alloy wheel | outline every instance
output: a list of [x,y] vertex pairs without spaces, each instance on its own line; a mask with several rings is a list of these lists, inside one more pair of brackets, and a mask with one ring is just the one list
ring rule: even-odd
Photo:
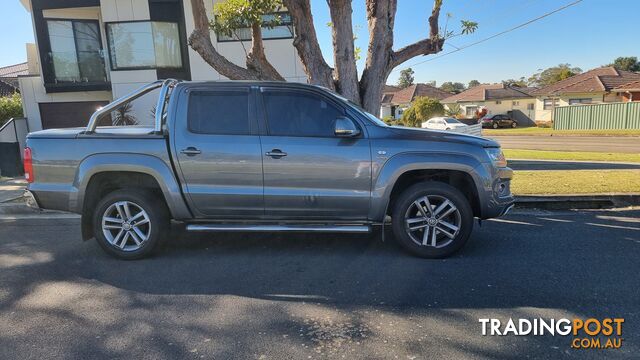
[[459,210],[452,201],[443,196],[437,195],[428,195],[416,199],[408,208],[405,214],[404,222],[406,231],[412,241],[421,246],[425,246],[437,248],[442,248],[452,243],[460,231],[461,227],[461,215]]
[[145,242],[150,238],[151,232],[151,225],[149,216],[143,208],[133,202],[127,201],[118,201],[109,206],[104,213],[102,217],[102,230],[105,237],[112,246],[122,251],[134,251],[140,249]]

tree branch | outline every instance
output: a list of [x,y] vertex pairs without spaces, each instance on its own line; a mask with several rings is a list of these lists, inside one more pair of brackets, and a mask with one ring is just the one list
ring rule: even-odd
[[293,43],[297,50],[302,62],[310,83],[323,86],[332,89],[336,89],[332,77],[332,69],[325,61],[319,45],[315,29],[309,0],[282,0],[291,14],[295,31],[295,35]]
[[444,43],[444,38],[440,37],[438,25],[439,15],[442,4],[442,0],[435,0],[431,15],[429,18],[429,25],[430,29],[429,38],[417,42],[402,48],[397,51],[393,52],[391,66],[394,68],[408,60],[419,55],[428,55],[437,53],[441,51]]
[[209,19],[207,18],[206,11],[203,0],[191,0],[192,10],[194,20],[195,28],[189,39],[189,45],[213,68],[222,75],[232,80],[260,80],[259,74],[255,71],[250,70],[237,65],[228,60],[217,51],[213,45],[211,39],[209,25]]
[[253,23],[251,28],[252,30],[252,46],[251,50],[247,56],[246,59],[247,68],[254,71],[258,74],[258,77],[264,80],[268,80],[285,81],[285,80],[266,58],[264,48],[261,28],[261,24],[257,23]]
[[351,0],[327,0],[330,10],[332,22],[332,31],[334,54],[334,77],[337,86],[337,90],[345,97],[357,103],[361,101],[359,93],[358,75],[357,70],[355,56],[354,38],[352,22],[352,11]]

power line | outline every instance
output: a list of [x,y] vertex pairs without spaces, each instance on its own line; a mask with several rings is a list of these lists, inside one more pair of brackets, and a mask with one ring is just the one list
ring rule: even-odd
[[577,4],[584,0],[577,0],[573,2],[556,9],[552,11],[530,20],[526,22],[513,27],[488,37],[469,44],[458,47],[454,50],[419,62],[408,66],[409,67],[414,67],[421,64],[432,61],[437,59],[479,44],[513,31],[526,26],[532,23],[547,17]]

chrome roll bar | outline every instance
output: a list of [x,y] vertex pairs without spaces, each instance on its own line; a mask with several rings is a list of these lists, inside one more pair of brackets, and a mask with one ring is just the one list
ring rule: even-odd
[[168,79],[164,80],[160,80],[147,84],[132,92],[124,96],[117,99],[94,112],[91,117],[84,133],[86,134],[90,134],[95,132],[99,119],[104,115],[109,113],[115,110],[119,107],[140,97],[156,89],[161,88],[155,112],[155,117],[154,132],[158,133],[162,131],[163,114],[166,101],[170,92],[170,89],[176,85],[179,81],[174,79]]

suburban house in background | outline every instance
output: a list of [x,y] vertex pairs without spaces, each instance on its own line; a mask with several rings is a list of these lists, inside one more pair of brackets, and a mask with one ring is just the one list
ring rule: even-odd
[[409,108],[416,97],[427,97],[439,100],[441,100],[452,95],[451,93],[439,89],[428,84],[418,83],[419,84],[414,84],[403,89],[394,86],[386,85],[383,95],[380,113],[381,118],[391,117],[395,119],[400,119],[405,109]]
[[19,83],[18,76],[27,75],[28,71],[27,62],[3,67],[0,67],[0,97],[10,96],[19,91]]
[[536,90],[531,93],[536,96],[536,113],[535,120],[541,122],[553,121],[554,111],[557,107],[572,105],[607,103],[627,101],[640,101],[640,73],[619,70],[612,67],[601,67],[567,78],[556,83]]
[[[224,80],[197,53],[188,47],[187,40],[194,27],[190,0],[19,0],[32,16],[36,44],[27,44],[28,74],[19,77],[25,115],[28,119],[30,131],[60,127],[85,126],[92,112],[105,104],[134,90],[142,85],[159,79],[170,78],[189,80]],[[307,78],[293,44],[293,30],[290,17],[285,13],[279,13],[282,24],[272,28],[262,28],[267,56],[276,69],[289,81],[306,82]],[[250,47],[251,33],[248,28],[237,31],[237,37],[212,34],[214,45],[221,54],[234,63],[245,66],[245,47]],[[134,101],[133,113],[139,123],[151,122],[150,112],[156,100],[154,93]],[[209,17],[213,15],[213,4],[222,0],[207,0],[205,4]],[[275,14],[265,15],[265,21],[269,21]]]
[[487,115],[508,114],[521,125],[532,125],[535,117],[535,106],[536,98],[530,93],[536,88],[510,86],[502,84],[482,84],[441,100],[447,109],[452,110],[456,103],[460,108],[460,113],[464,118],[471,119],[476,117],[476,112],[486,108]]
[[624,102],[632,102],[630,101],[640,102],[640,80],[636,80],[622,85],[617,87],[612,91],[621,93],[623,103]]

